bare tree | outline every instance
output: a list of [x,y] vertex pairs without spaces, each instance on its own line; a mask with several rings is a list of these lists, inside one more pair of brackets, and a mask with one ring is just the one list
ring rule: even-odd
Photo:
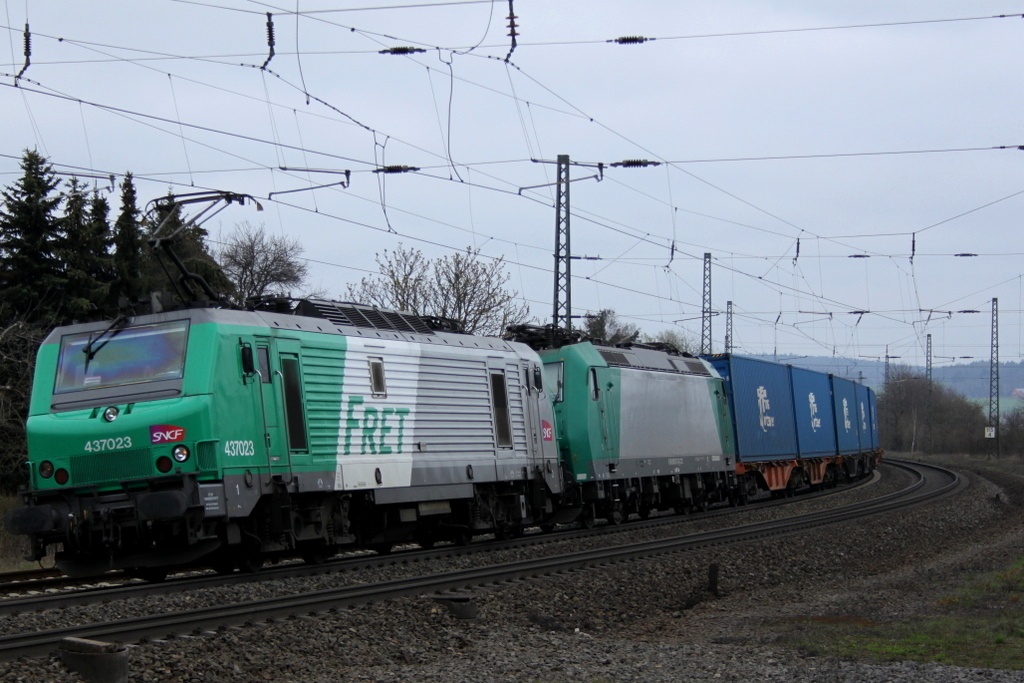
[[418,315],[435,315],[427,312],[428,302],[427,290],[429,286],[431,264],[418,249],[404,249],[400,244],[393,253],[386,250],[375,256],[380,275],[363,278],[358,285],[349,284],[347,288],[347,298],[355,302],[408,312]]
[[431,261],[418,250],[399,246],[396,250],[376,255],[380,274],[362,279],[359,284],[348,286],[348,298],[359,302],[426,315],[448,318],[458,321],[467,332],[486,335],[501,335],[508,326],[524,322],[529,316],[528,304],[516,302],[517,292],[506,289],[510,276],[506,271],[503,257],[483,263],[477,250],[470,249]]
[[225,274],[235,286],[234,303],[241,305],[248,299],[273,294],[282,294],[291,289],[301,287],[305,281],[308,270],[307,265],[300,259],[304,249],[297,240],[284,236],[268,235],[263,224],[256,226],[245,221],[235,224],[235,230],[227,237],[225,245],[215,254]]
[[653,335],[643,334],[643,342],[648,343],[669,344],[681,352],[685,352],[695,355],[699,352],[699,342],[692,336],[678,330],[671,329],[663,330],[652,336]]
[[592,339],[608,345],[637,341],[641,333],[639,328],[633,324],[621,322],[613,309],[602,309],[598,313],[587,316],[584,328],[584,334]]

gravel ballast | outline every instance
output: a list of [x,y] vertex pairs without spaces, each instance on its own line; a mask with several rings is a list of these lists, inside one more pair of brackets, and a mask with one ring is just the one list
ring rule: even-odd
[[[930,664],[850,662],[823,655],[809,656],[786,646],[782,636],[795,620],[810,616],[894,621],[922,611],[969,572],[999,567],[1012,557],[1024,555],[1021,527],[1024,484],[1016,477],[971,473],[967,490],[921,507],[780,538],[645,560],[474,590],[479,617],[458,619],[433,599],[403,599],[309,617],[139,645],[131,650],[131,681],[434,681],[641,681],[719,680],[810,681],[1022,681],[1024,672],[964,669]],[[174,596],[21,615],[0,621],[0,630],[7,633],[149,612],[191,608],[245,597],[250,599],[355,581],[370,581],[432,570],[421,564],[354,573],[185,592]],[[758,511],[754,506],[725,521],[692,519],[685,531],[750,522],[879,495],[902,485],[906,479],[889,469],[881,481],[829,499]],[[623,543],[666,532],[648,528],[611,541],[606,537],[439,561],[438,571],[515,559],[516,553],[563,553],[601,543]],[[0,681],[78,681],[53,657],[0,664]],[[708,567],[718,564],[720,596],[707,591]]]

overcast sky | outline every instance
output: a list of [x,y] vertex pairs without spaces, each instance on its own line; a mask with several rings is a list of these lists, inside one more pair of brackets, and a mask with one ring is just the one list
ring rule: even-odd
[[[552,163],[560,153],[581,164],[605,163],[603,180],[586,164],[571,170],[572,254],[597,259],[572,261],[574,314],[608,308],[650,333],[674,328],[699,339],[703,254],[711,252],[714,349],[722,350],[727,301],[734,302],[734,344],[738,352],[883,358],[924,365],[925,334],[932,333],[936,366],[962,356],[989,358],[992,297],[999,297],[1001,359],[1017,361],[1024,355],[1024,245],[1019,245],[1024,194],[1024,130],[1024,1],[863,1],[514,0],[517,45],[509,58],[509,2],[389,0],[271,3],[238,0],[122,2],[5,0],[0,48],[0,185],[14,183],[22,150],[36,148],[61,172],[75,170],[105,191],[131,170],[143,199],[210,188],[257,196],[266,210],[232,206],[205,225],[217,240],[243,220],[300,240],[311,265],[311,285],[335,297],[375,268],[374,255],[403,243],[435,258],[469,246],[507,261],[511,282],[541,323],[551,320],[555,211]],[[308,190],[345,176],[280,168],[351,171],[351,185]],[[384,165],[408,165],[420,171],[386,176],[372,171]],[[275,56],[267,61],[267,11],[273,14]],[[662,162],[646,168],[609,167],[628,158]],[[31,64],[25,69],[25,22],[31,26]],[[426,50],[409,54],[379,54],[399,45]],[[607,42],[626,35],[655,39],[640,43]]]

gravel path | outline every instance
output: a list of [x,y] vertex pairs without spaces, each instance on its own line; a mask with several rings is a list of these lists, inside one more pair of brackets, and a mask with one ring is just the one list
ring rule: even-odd
[[[132,681],[494,681],[1024,681],[1024,672],[981,670],[908,663],[878,664],[804,655],[785,646],[785,636],[803,616],[892,620],[924,610],[959,580],[964,571],[982,571],[1024,552],[1021,532],[1024,485],[1019,478],[971,475],[971,486],[961,494],[921,508],[773,540],[582,571],[475,591],[480,616],[472,620],[455,619],[441,604],[429,599],[397,600],[321,616],[142,645],[131,650]],[[45,623],[80,623],[106,615],[161,609],[148,600],[18,616],[0,626],[6,633]],[[338,576],[184,593],[169,600],[177,607],[232,599],[233,590],[253,597],[308,589]],[[0,664],[0,681],[79,681],[52,658]],[[876,495],[904,483],[891,473],[880,482],[840,494],[841,503]],[[368,581],[404,573],[423,573],[424,565],[380,569],[379,576],[352,573],[339,580]],[[744,510],[727,523],[758,521],[794,511],[787,509]],[[719,565],[721,594],[717,598],[706,591],[708,565]],[[524,551],[559,553],[605,541],[586,540]],[[459,558],[454,564],[498,562],[502,558],[486,554]],[[802,511],[836,503],[807,500],[794,506]],[[692,529],[723,525],[721,520],[691,520]],[[664,532],[644,529],[628,536],[632,540]]]

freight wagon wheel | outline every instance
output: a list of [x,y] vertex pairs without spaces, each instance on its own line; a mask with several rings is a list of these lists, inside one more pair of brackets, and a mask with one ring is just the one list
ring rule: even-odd
[[550,533],[554,531],[556,526],[555,524],[540,524],[539,527],[543,533]]
[[638,511],[639,518],[642,520],[647,520],[651,516],[652,510],[651,506],[641,505]]
[[369,549],[381,555],[387,555],[391,553],[393,549],[394,545],[393,543],[380,543],[376,544],[372,544],[368,546]]
[[690,507],[686,501],[680,501],[675,503],[673,507],[674,511],[678,515],[687,515],[690,511]]
[[433,548],[435,544],[435,539],[432,537],[424,537],[418,539],[416,541],[419,546],[424,549],[428,550]]

